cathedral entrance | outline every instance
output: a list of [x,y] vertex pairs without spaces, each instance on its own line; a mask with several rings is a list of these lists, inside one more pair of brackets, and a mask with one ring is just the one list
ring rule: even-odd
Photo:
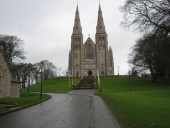
[[77,78],[79,76],[79,72],[77,72],[76,74]]
[[103,72],[102,70],[101,75],[104,76],[104,71]]
[[92,76],[92,71],[88,71],[88,76]]

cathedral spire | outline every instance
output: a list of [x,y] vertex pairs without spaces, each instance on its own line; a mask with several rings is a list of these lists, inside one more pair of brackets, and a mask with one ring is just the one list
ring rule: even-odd
[[75,14],[75,18],[73,30],[73,34],[82,34],[82,29],[80,21],[79,11],[78,6],[78,2],[77,4],[76,13]]
[[96,29],[96,33],[106,33],[105,28],[105,27],[103,19],[101,7],[99,2],[98,18]]

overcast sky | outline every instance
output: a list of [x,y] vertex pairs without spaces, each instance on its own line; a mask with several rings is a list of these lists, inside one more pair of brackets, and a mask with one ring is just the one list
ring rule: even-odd
[[[77,0],[0,0],[0,34],[5,35],[12,35],[16,36],[20,38],[25,42],[24,47],[26,54],[27,59],[23,62],[30,63],[34,63],[39,62],[42,60],[48,60],[54,63],[57,67],[62,69],[62,72],[66,70],[68,66],[68,54],[71,47],[71,36],[73,28],[76,8],[77,4]],[[133,33],[129,30],[125,30],[120,26],[120,22],[123,21],[123,15],[120,11],[119,7],[125,4],[125,0],[100,0],[102,10],[103,14],[104,22],[108,36],[108,44],[112,47],[113,51],[114,60],[115,68],[115,75],[118,71],[117,66],[120,66],[120,74],[123,75],[127,73],[129,69],[128,62],[128,54],[130,53],[130,49],[133,45],[140,34]],[[84,41],[85,42],[89,34],[93,41],[95,41],[95,37],[99,4],[99,0],[78,0],[79,9]]]

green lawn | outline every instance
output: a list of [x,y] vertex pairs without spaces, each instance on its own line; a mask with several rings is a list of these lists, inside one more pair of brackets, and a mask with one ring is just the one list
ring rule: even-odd
[[[159,84],[155,84],[153,83],[149,80],[143,78],[137,77],[131,77],[130,80],[130,84],[129,83],[129,78],[126,76],[116,76],[112,77],[102,77],[101,80],[102,93],[99,93],[99,89],[96,90],[96,93],[103,98],[106,103],[122,128],[169,128],[170,126],[170,93],[170,86],[163,85]],[[130,90],[130,86],[131,86],[132,91],[128,91]]]
[[[41,100],[40,98],[40,94],[33,93],[21,92],[20,97],[21,98],[0,98],[0,103],[4,102],[7,103],[5,102],[10,103],[14,103],[20,106],[24,106],[39,102],[42,100],[49,99],[50,97],[49,95],[43,94],[43,96]],[[6,109],[3,105],[0,105],[0,113],[6,112],[10,110]]]
[[[69,87],[69,78],[67,77],[63,77],[61,78],[56,78],[45,80],[43,81],[42,88],[43,92],[48,93],[65,93],[70,91],[71,89]],[[39,92],[40,90],[40,83],[38,83],[38,84],[30,86],[30,91],[35,92]],[[27,87],[26,89],[21,90],[23,91],[27,91]]]

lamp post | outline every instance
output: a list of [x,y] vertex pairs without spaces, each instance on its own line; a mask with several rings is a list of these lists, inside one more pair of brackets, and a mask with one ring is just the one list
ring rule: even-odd
[[72,87],[74,83],[73,82],[73,72],[72,75]]
[[70,87],[70,76],[69,71],[67,72],[69,79],[69,83],[68,81],[69,85],[69,89]]
[[59,68],[59,79],[60,77],[60,72],[61,68]]
[[40,99],[42,99],[42,80],[43,82],[42,77],[42,72],[43,64],[43,60],[41,63],[40,69],[41,73],[40,71],[41,75],[40,73],[41,77],[41,81],[40,92]]
[[118,70],[118,77],[119,75],[119,68],[121,67],[117,66]]
[[41,82],[40,95],[40,99],[42,99],[42,66],[41,68]]
[[130,81],[131,83],[130,79],[131,73],[129,69],[129,80],[130,92],[131,90],[131,84]]
[[56,68],[56,77],[58,77],[58,68]]
[[30,71],[28,71],[29,73],[29,79],[28,86],[28,90],[27,90],[29,93],[30,81]]
[[66,72],[69,78],[69,89],[70,87],[70,75],[68,70],[67,72]]

